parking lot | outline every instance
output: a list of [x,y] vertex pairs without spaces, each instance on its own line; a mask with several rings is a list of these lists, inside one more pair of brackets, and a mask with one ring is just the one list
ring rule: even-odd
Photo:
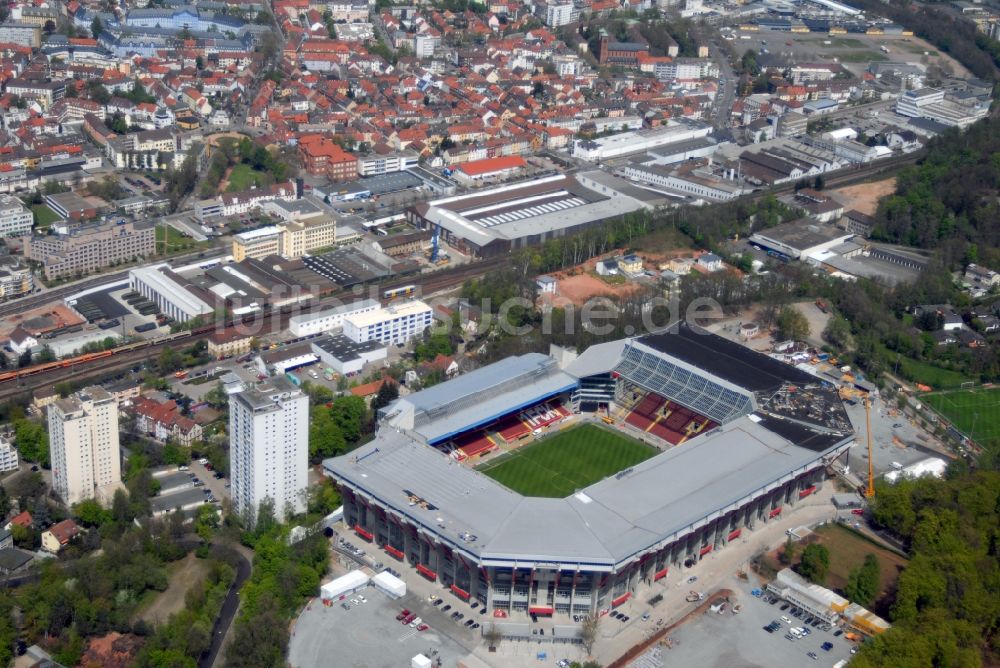
[[[335,665],[354,668],[396,667],[409,665],[411,658],[420,652],[447,667],[459,665],[459,661],[466,661],[470,651],[479,643],[479,630],[471,631],[449,617],[454,610],[442,612],[447,601],[434,607],[425,594],[409,590],[401,599],[393,600],[370,586],[360,593],[364,601],[356,594],[348,595],[345,600],[326,607],[319,599],[314,599],[295,622],[289,648],[289,665],[302,668],[324,665]],[[420,617],[428,627],[422,631],[400,622],[395,618],[405,609]],[[344,570],[340,569],[331,574],[330,579],[343,574]]]
[[[840,660],[849,659],[854,644],[841,635],[835,637],[836,627],[827,632],[820,627],[809,627],[810,634],[796,641],[785,638],[790,628],[805,626],[802,621],[791,614],[791,608],[782,611],[783,602],[770,604],[763,599],[755,597],[750,593],[755,586],[743,583],[738,595],[743,610],[736,616],[727,609],[723,614],[709,612],[684,624],[670,636],[673,642],[671,649],[661,648],[658,657],[646,655],[643,662],[635,664],[647,668],[662,666],[697,666],[704,668],[740,666],[740,667],[797,668],[810,665],[832,666]],[[771,634],[763,629],[774,620],[781,626]],[[828,650],[821,649],[825,642],[833,646]],[[790,620],[791,624],[781,621],[782,615]]]

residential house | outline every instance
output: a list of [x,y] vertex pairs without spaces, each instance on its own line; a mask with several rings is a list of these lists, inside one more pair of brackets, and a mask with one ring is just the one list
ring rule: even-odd
[[698,258],[696,262],[697,266],[708,272],[713,272],[721,270],[723,267],[723,262],[721,257],[712,253],[705,253]]
[[78,535],[81,531],[80,527],[71,519],[67,519],[53,525],[49,529],[42,533],[41,539],[42,549],[53,554],[57,554]]
[[558,282],[553,277],[546,275],[536,277],[536,285],[540,294],[555,294],[557,291]]
[[23,528],[33,528],[33,518],[28,511],[22,511],[22,512],[10,519],[3,528],[6,530],[10,530],[15,526],[19,526]]
[[161,442],[172,441],[184,446],[190,446],[193,442],[201,439],[203,435],[202,427],[191,419],[182,415],[176,403],[172,400],[161,403],[153,399],[141,397],[132,402],[132,410],[136,419],[136,429],[141,432]]
[[1000,285],[1000,273],[991,270],[973,263],[966,267],[964,274],[964,280],[974,286],[979,286],[988,290]]

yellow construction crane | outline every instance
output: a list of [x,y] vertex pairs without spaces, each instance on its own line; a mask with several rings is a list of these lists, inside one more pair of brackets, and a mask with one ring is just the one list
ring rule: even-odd
[[871,499],[875,496],[874,479],[873,458],[872,449],[871,428],[870,413],[871,399],[869,393],[865,393],[864,397],[864,401],[866,416],[866,430],[867,442],[868,464],[868,480],[865,495],[866,499]]

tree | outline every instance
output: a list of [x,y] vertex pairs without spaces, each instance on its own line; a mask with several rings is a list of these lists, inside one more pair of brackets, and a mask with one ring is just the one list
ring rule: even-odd
[[381,385],[377,394],[372,403],[372,410],[376,412],[380,409],[389,405],[399,397],[399,387],[396,382],[386,379]]
[[334,421],[340,430],[345,441],[349,444],[359,444],[362,435],[367,409],[363,398],[351,395],[336,398],[330,411]]
[[871,553],[866,556],[862,565],[850,572],[847,585],[844,592],[848,599],[863,606],[868,607],[873,604],[880,588],[880,570],[877,556]]
[[218,409],[224,408],[228,406],[229,398],[222,383],[218,382],[215,386],[204,395],[203,400],[212,407]]
[[817,584],[823,584],[825,580],[829,567],[829,550],[823,545],[816,543],[807,546],[803,551],[798,567],[799,574]]
[[159,372],[163,375],[171,373],[180,369],[183,365],[183,361],[181,355],[174,349],[168,346],[163,348],[158,357],[157,365]]
[[808,337],[810,333],[810,326],[807,318],[799,310],[792,306],[787,306],[782,308],[778,316],[777,322],[779,333],[779,338],[800,341]]
[[310,459],[317,462],[326,457],[330,457],[346,451],[346,443],[343,433],[334,418],[330,410],[325,405],[312,407],[309,431],[309,449]]
[[99,16],[95,16],[91,23],[91,34],[94,39],[99,39],[100,34],[103,30],[103,24]]
[[585,650],[588,655],[592,654],[593,648],[598,636],[601,618],[597,615],[592,613],[584,616],[581,622],[580,631],[580,635],[581,641]]
[[328,478],[324,476],[319,484],[311,486],[309,490],[307,509],[310,514],[319,514],[325,516],[337,509],[341,504],[341,497],[338,489],[334,483]]
[[90,527],[98,527],[112,519],[111,513],[102,508],[100,504],[94,499],[87,499],[73,506],[73,515],[78,518],[83,525]]
[[785,565],[791,565],[794,560],[796,552],[796,545],[792,537],[789,535],[786,540],[784,548],[779,556],[781,563]]
[[47,431],[41,424],[27,419],[19,419],[14,421],[15,442],[22,458],[27,461],[48,465],[49,461],[49,443]]

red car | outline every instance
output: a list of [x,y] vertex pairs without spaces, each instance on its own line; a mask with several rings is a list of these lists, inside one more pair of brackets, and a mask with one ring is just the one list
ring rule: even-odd
[[410,614],[410,611],[407,609],[403,609],[396,617],[397,622],[402,620]]
[[407,615],[402,621],[403,626],[404,625],[409,625],[415,618],[416,620],[416,615],[411,613],[412,614]]
[[421,624],[417,626],[417,630],[420,631],[424,631],[428,629],[430,627],[426,624]]
[[863,515],[864,513],[864,509],[858,508],[857,509],[853,509],[852,508],[851,513],[855,515]]

